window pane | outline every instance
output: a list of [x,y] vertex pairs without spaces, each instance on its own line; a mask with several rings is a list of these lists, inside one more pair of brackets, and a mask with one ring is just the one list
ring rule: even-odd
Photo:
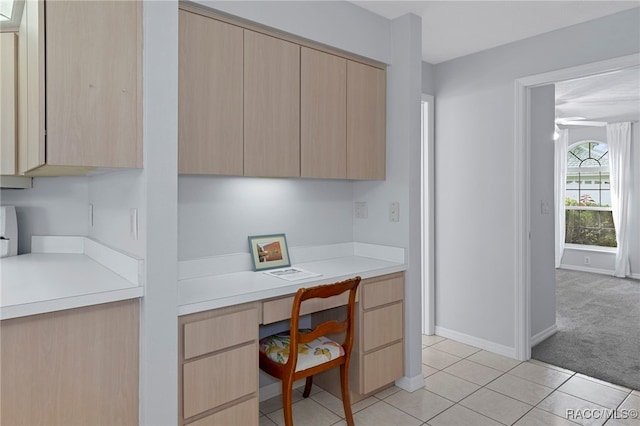
[[611,211],[575,210],[566,210],[566,233],[565,242],[573,244],[588,245],[611,247],[616,247],[615,231]]

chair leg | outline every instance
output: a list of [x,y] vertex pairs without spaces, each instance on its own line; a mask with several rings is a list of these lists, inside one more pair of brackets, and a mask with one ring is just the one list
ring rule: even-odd
[[306,398],[310,395],[310,393],[312,386],[313,380],[313,376],[309,376],[306,378],[305,389],[304,387],[303,397]]
[[346,421],[348,426],[354,426],[354,422],[352,412],[350,400],[350,392],[348,382],[348,365],[343,363],[340,367],[340,374],[341,388],[342,398],[345,416]]
[[285,426],[293,426],[292,401],[292,383],[287,382],[282,380],[282,393],[283,407],[283,411]]

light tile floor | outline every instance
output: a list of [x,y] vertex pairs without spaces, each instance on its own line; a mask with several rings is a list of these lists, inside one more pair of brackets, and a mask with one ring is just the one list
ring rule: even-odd
[[[352,406],[356,425],[389,426],[393,425],[468,426],[495,425],[540,426],[573,425],[639,426],[640,392],[602,381],[534,360],[521,362],[438,336],[422,336],[423,351],[422,358],[425,387],[411,393],[393,386]],[[341,400],[314,385],[312,393],[308,399],[302,399],[301,389],[295,390],[293,408],[294,424],[301,426],[346,426]],[[260,426],[284,425],[280,396],[260,403]]]

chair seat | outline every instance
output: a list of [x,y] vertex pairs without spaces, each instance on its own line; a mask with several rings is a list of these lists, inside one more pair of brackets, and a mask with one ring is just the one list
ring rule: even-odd
[[[342,345],[324,336],[322,336],[308,343],[298,345],[298,358],[295,371],[301,371],[319,365],[328,361],[345,355]],[[286,364],[289,357],[290,343],[289,331],[269,336],[260,340],[260,351],[266,355],[271,360],[279,364]],[[303,333],[308,330],[299,330]]]

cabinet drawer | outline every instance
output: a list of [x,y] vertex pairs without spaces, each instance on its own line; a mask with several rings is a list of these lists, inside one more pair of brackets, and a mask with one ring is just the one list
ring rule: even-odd
[[402,273],[398,273],[381,279],[366,280],[362,286],[362,308],[366,310],[382,305],[398,301],[403,299],[404,287],[404,278]]
[[[291,318],[291,312],[294,296],[268,301],[263,303],[263,317],[262,324],[267,324]],[[346,292],[340,295],[330,297],[326,299],[311,299],[302,303],[300,311],[300,315],[304,315],[348,304],[348,297],[349,293]]]
[[403,304],[401,302],[396,304],[373,310],[364,313],[363,328],[362,334],[363,338],[363,351],[365,352],[403,338]]
[[258,425],[259,421],[259,410],[258,399],[256,397],[233,406],[206,417],[200,419],[189,424],[189,426],[208,426],[231,425],[244,425],[248,426],[253,425]]
[[362,372],[361,376],[362,384],[362,388],[361,393],[366,394],[395,381],[403,375],[403,342],[399,342],[393,345],[366,355],[363,357]]
[[253,340],[257,340],[258,336],[258,318],[257,309],[252,309],[219,316],[190,323],[184,324],[184,358],[187,359],[233,346]]
[[241,347],[184,364],[183,369],[183,417],[187,418],[257,391],[258,387],[258,362],[257,343],[252,343]]

